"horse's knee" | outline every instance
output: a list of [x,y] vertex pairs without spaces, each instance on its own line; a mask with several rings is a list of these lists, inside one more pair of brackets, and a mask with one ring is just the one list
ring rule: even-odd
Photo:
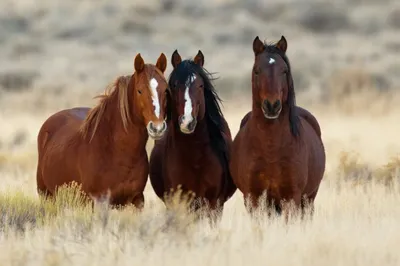
[[223,213],[223,207],[218,207],[214,209],[212,209],[209,213],[209,220],[212,226],[218,225],[217,224],[221,221]]
[[281,207],[283,215],[284,214],[286,222],[288,222],[289,218],[289,216],[293,216],[293,215],[297,217],[300,213],[300,218],[302,215],[302,200],[301,196],[296,196],[289,200],[285,200],[281,202]]
[[314,206],[314,197],[303,197],[302,200],[301,204],[302,214],[302,219],[304,219],[307,214],[312,218],[314,214],[315,207]]
[[259,197],[254,195],[249,194],[245,194],[247,195],[244,195],[244,201],[246,209],[249,214],[253,216],[254,215],[256,210],[258,209],[259,205]]

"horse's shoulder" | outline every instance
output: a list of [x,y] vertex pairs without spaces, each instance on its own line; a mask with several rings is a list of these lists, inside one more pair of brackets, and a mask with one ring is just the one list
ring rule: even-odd
[[240,129],[246,124],[249,119],[252,112],[253,111],[249,111],[242,119],[240,125]]

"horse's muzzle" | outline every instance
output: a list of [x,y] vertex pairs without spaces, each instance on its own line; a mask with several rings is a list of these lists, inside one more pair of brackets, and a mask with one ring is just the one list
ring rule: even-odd
[[270,119],[274,119],[278,118],[280,113],[282,109],[282,105],[280,100],[276,100],[276,101],[272,103],[268,100],[264,100],[261,107],[264,114],[265,118]]
[[147,126],[147,130],[150,137],[156,140],[160,140],[166,131],[167,127],[166,121],[161,122],[163,123],[158,123],[156,124],[151,121],[150,121]]
[[191,121],[187,122],[185,120],[184,116],[180,116],[178,121],[179,123],[180,131],[185,134],[189,134],[193,133],[197,124],[197,122],[196,118],[193,118]]

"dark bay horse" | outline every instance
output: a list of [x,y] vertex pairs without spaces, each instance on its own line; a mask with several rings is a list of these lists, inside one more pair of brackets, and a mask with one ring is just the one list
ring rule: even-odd
[[134,64],[135,72],[130,76],[121,76],[108,86],[104,95],[100,96],[100,102],[92,109],[81,107],[63,110],[50,116],[43,124],[38,135],[38,151],[37,184],[38,194],[51,197],[59,186],[70,183],[74,181],[80,185],[84,193],[92,198],[98,198],[110,194],[110,205],[115,206],[132,204],[141,209],[145,203],[143,193],[148,177],[149,168],[148,159],[145,147],[149,135],[155,139],[161,138],[166,131],[165,112],[167,104],[166,92],[168,85],[164,75],[167,64],[166,56],[162,53],[155,64],[146,64],[139,53],[135,59]]
[[242,120],[239,131],[233,143],[230,167],[233,179],[245,198],[247,208],[250,213],[259,206],[261,196],[266,192],[266,204],[270,212],[271,208],[279,214],[283,211],[288,215],[289,206],[294,203],[296,211],[301,210],[303,217],[306,205],[310,205],[312,214],[314,200],[316,196],[325,171],[326,158],[319,124],[315,117],[308,111],[295,105],[295,93],[289,60],[286,55],[287,45],[286,39],[283,35],[276,44],[264,44],[257,36],[253,43],[253,50],[255,58],[252,74],[252,111],[245,116]]
[[170,119],[167,132],[162,139],[156,141],[150,157],[150,181],[157,196],[165,202],[165,196],[172,190],[176,190],[180,185],[183,194],[190,192],[195,194],[194,199],[190,207],[194,210],[209,210],[208,214],[212,221],[217,221],[222,214],[223,205],[234,193],[236,189],[229,171],[230,150],[232,142],[230,129],[220,110],[220,100],[212,84],[210,74],[203,68],[204,56],[200,50],[193,60],[182,60],[176,49],[171,58],[173,69],[168,81],[170,97],[168,111]]

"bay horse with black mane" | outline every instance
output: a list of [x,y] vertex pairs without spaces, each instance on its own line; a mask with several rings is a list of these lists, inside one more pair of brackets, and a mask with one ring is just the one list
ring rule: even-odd
[[166,131],[167,127],[165,116],[167,83],[164,75],[167,65],[167,59],[163,53],[158,59],[156,65],[146,64],[139,53],[135,58],[134,65],[135,71],[132,75],[119,77],[107,87],[105,95],[100,96],[100,102],[92,109],[81,107],[63,110],[50,116],[43,124],[38,135],[38,151],[37,184],[38,194],[51,197],[59,186],[73,182],[80,184],[84,193],[94,199],[108,195],[110,206],[123,206],[131,203],[141,210],[144,204],[144,197],[143,193],[148,177],[149,168],[147,155],[145,147],[149,135],[154,139],[160,139]]
[[193,60],[183,60],[176,49],[171,57],[171,62],[174,69],[170,75],[168,83],[169,87],[170,104],[167,109],[170,119],[167,132],[162,139],[156,141],[150,157],[150,181],[157,196],[165,202],[167,194],[172,190],[177,190],[179,186],[185,196],[194,192],[194,200],[190,203],[190,208],[195,211],[200,209],[207,210],[206,214],[212,221],[216,221],[221,217],[224,203],[233,195],[236,189],[229,171],[230,150],[232,142],[230,129],[220,110],[220,99],[213,86],[210,74],[203,67],[205,58],[200,50]]
[[233,142],[232,155],[230,166],[232,176],[239,190],[243,193],[248,211],[251,213],[258,208],[263,195],[266,191],[266,205],[270,216],[271,210],[279,214],[285,210],[286,218],[293,203],[295,212],[302,210],[302,218],[304,215],[306,206],[310,206],[312,215],[314,209],[313,204],[325,171],[326,158],[319,124],[315,117],[308,111],[295,105],[295,93],[290,64],[286,54],[287,48],[287,42],[284,36],[275,44],[264,44],[257,36],[253,42],[253,50],[255,57],[252,73],[252,110],[242,120],[239,131]]

